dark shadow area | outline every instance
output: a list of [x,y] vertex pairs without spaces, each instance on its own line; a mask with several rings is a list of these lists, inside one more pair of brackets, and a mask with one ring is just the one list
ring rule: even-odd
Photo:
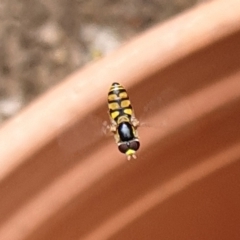
[[163,203],[156,206],[148,212],[113,236],[109,239],[115,240],[126,239],[154,239],[161,239],[166,237],[170,240],[177,239],[191,239],[195,240],[204,239],[210,240],[214,239],[225,240],[230,239],[235,240],[239,240],[239,232],[240,210],[239,203],[240,199],[239,190],[240,192],[239,180],[240,160],[231,165],[221,169],[175,195]]

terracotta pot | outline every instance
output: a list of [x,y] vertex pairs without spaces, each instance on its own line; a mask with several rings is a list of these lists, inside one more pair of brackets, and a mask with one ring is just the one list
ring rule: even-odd
[[[150,30],[134,39],[109,56],[89,65],[70,76],[62,83],[41,97],[0,129],[0,239],[8,240],[67,239],[221,239],[239,239],[240,233],[240,184],[240,130],[239,126],[240,118],[240,0],[220,1],[211,1]],[[127,88],[137,116],[145,115],[143,121],[153,126],[139,128],[141,147],[136,160],[127,161],[124,155],[119,153],[113,138],[104,137],[101,132],[102,122],[108,120],[106,96],[112,82],[119,82]]]

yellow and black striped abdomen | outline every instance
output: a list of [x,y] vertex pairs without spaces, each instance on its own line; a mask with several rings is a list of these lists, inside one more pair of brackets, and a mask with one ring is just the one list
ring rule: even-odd
[[108,105],[110,117],[111,117],[117,124],[120,117],[127,117],[130,122],[131,117],[133,114],[133,112],[131,104],[127,93],[124,87],[122,86],[118,83],[113,83],[111,86],[111,87],[108,94]]

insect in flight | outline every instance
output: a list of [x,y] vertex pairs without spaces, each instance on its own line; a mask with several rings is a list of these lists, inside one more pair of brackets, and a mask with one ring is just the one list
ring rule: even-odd
[[111,124],[109,127],[110,130],[114,135],[115,140],[118,146],[119,151],[127,155],[127,159],[130,161],[131,157],[136,158],[135,152],[139,149],[140,145],[137,129],[139,125],[139,121],[135,117],[133,109],[127,93],[124,87],[118,83],[113,82],[108,93],[108,105],[109,113]]

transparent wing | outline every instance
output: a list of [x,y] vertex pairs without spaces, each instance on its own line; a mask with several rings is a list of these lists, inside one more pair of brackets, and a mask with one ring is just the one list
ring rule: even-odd
[[[58,144],[62,152],[63,152],[69,155],[70,154],[76,154],[74,153],[85,151],[90,148],[95,148],[97,144],[102,141],[108,136],[111,136],[108,130],[108,126],[107,121],[96,116],[90,114],[90,115],[80,121],[74,125],[66,129],[66,131],[61,134],[58,138]],[[107,115],[106,118],[107,120]]]
[[190,103],[188,103],[185,99],[184,94],[183,94],[177,89],[171,88],[167,88],[169,89],[164,89],[158,96],[152,99],[145,104],[142,109],[142,113],[139,119],[140,123],[140,126],[144,127],[148,127],[157,129],[161,129],[170,124],[171,124],[172,120],[178,118],[183,114],[188,114],[188,116],[191,110]]

